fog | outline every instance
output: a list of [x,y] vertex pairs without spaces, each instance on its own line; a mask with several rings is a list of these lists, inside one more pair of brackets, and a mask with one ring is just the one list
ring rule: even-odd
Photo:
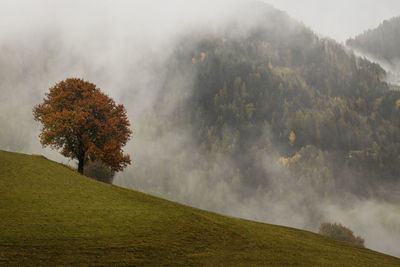
[[[386,72],[386,81],[387,83],[399,86],[400,84],[400,59],[396,58],[397,59],[392,59],[391,63],[382,58],[378,58],[377,56],[355,49],[354,48],[353,53],[359,57],[368,59],[370,61],[379,64]],[[350,49],[352,48],[348,48],[346,49]]]
[[[256,193],[248,193],[246,187],[236,176],[236,168],[231,158],[217,154],[212,163],[196,147],[189,130],[183,127],[167,131],[155,141],[152,137],[153,123],[149,118],[159,116],[156,121],[168,118],[174,107],[172,98],[170,106],[158,106],[158,96],[163,88],[163,79],[166,74],[166,64],[181,35],[187,32],[201,31],[209,25],[223,26],[231,20],[240,9],[243,1],[125,1],[2,1],[0,9],[0,88],[2,95],[0,99],[0,149],[26,153],[42,154],[51,159],[70,164],[75,162],[61,156],[55,151],[41,147],[38,136],[41,126],[33,120],[32,108],[41,101],[48,89],[57,82],[69,77],[81,77],[94,83],[118,103],[125,104],[134,133],[132,140],[124,150],[132,156],[133,164],[115,178],[114,184],[153,194],[179,202],[229,215],[316,231],[319,224],[325,221],[341,223],[366,239],[366,247],[394,255],[400,256],[400,223],[400,206],[372,199],[362,200],[348,194],[339,199],[329,196],[317,202],[309,202],[311,195],[316,194],[311,187],[297,187],[293,176],[279,161],[279,156],[266,153],[260,156],[260,163],[270,174],[271,179],[270,188],[261,183]],[[323,3],[313,1],[268,1],[308,25],[318,33],[341,41],[392,16],[396,7],[400,11],[400,3],[393,1],[371,1]],[[177,86],[189,95],[192,73],[188,72]],[[247,24],[257,23],[248,16]],[[378,11],[371,17],[369,12]],[[271,135],[266,128],[265,136]]]
[[264,0],[264,2],[269,3],[278,8],[286,11],[291,16],[303,22],[319,34],[336,40],[343,43],[347,39],[355,36],[368,29],[375,28],[384,20],[400,15],[400,2],[396,0],[353,0],[349,1],[345,0],[328,1],[308,0],[299,1],[293,0]]

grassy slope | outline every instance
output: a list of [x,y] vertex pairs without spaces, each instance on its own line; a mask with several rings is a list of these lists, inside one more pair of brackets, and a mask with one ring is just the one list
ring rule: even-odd
[[220,215],[196,209],[133,191],[102,183],[83,177],[59,164],[40,157],[0,151],[0,264],[48,265],[63,264],[88,264],[169,265],[300,265],[336,265],[369,266],[400,265],[400,259],[355,246],[349,243],[327,238],[305,231],[284,227],[259,223]]

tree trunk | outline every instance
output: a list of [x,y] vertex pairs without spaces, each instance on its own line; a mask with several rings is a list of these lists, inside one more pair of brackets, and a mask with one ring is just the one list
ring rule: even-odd
[[83,174],[84,166],[85,152],[81,152],[79,157],[78,158],[78,172],[82,174]]

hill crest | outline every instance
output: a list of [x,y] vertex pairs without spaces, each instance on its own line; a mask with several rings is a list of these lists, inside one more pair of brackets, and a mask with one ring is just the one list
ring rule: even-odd
[[10,152],[0,151],[0,215],[2,219],[0,223],[0,263],[13,265],[22,264],[116,264],[209,265],[231,264],[238,265],[317,265],[392,266],[400,263],[399,259],[356,246],[346,242],[331,239],[309,232],[286,227],[265,224],[221,215],[193,208],[86,178],[57,163],[44,158]]

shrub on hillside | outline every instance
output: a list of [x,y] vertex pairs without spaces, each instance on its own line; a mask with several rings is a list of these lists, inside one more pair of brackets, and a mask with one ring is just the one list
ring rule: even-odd
[[355,244],[360,246],[364,246],[364,241],[365,241],[362,237],[358,236],[354,236],[353,231],[348,228],[336,223],[333,224],[329,223],[322,223],[319,228],[319,234],[330,237],[350,242],[355,243]]
[[84,171],[84,175],[102,182],[112,184],[115,172],[112,171],[110,167],[106,166],[105,164],[100,161],[89,161],[85,164]]

